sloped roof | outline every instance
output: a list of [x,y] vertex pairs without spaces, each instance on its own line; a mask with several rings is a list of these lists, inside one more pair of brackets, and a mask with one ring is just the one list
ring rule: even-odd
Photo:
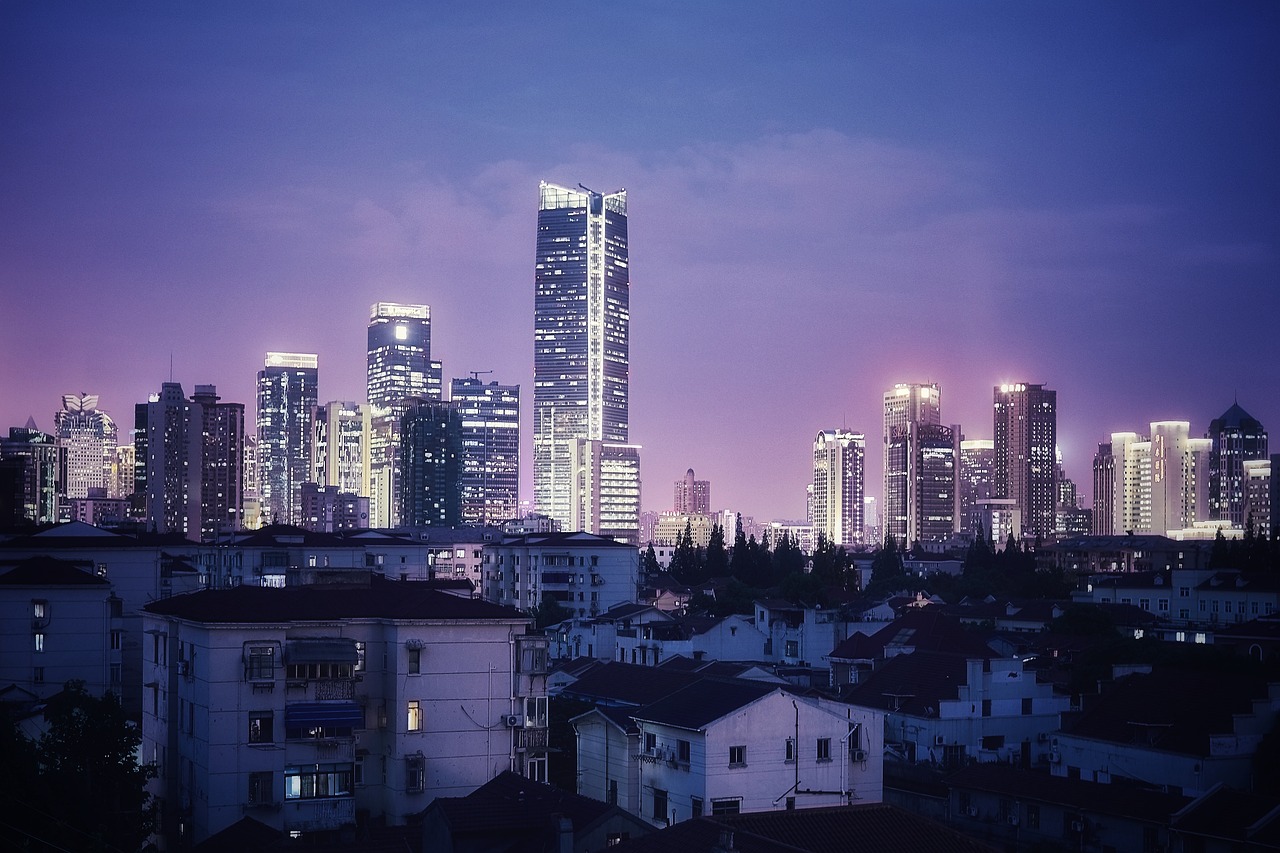
[[699,674],[618,662],[609,662],[585,672],[574,682],[564,688],[563,695],[609,704],[636,707],[649,704],[703,678]]
[[869,637],[857,632],[834,649],[828,656],[843,659],[878,659],[883,657],[885,646],[908,646],[918,651],[938,650],[974,657],[992,658],[997,654],[982,638],[964,627],[956,617],[943,612],[943,608],[935,607],[913,608]]
[[226,589],[198,591],[153,602],[143,608],[150,613],[209,623],[275,623],[294,621],[364,618],[529,621],[529,617],[515,609],[440,591],[429,582],[392,580],[372,574],[368,585],[308,585],[280,588],[241,586]]
[[1224,429],[1239,429],[1249,431],[1262,431],[1262,425],[1257,419],[1247,413],[1236,401],[1232,406],[1218,418],[1211,421],[1210,432],[1214,432]]
[[664,830],[624,842],[610,850],[619,853],[708,853],[721,848],[724,832],[732,833],[732,848],[740,853],[920,853],[991,853],[995,849],[933,821],[888,804],[867,804],[839,807],[760,812],[728,816],[704,817],[680,822]]
[[1237,672],[1214,672],[1158,668],[1149,673],[1131,674],[1107,685],[1100,696],[1087,698],[1083,711],[1073,720],[1064,720],[1063,731],[1068,734],[1116,743],[1137,745],[1157,750],[1199,756],[1209,755],[1209,738],[1214,735],[1229,735],[1234,732],[1233,715],[1252,713],[1254,699],[1266,699],[1268,692],[1265,680],[1258,676]]
[[958,686],[965,684],[967,675],[967,660],[964,656],[930,651],[917,651],[911,654],[896,655],[888,660],[862,683],[850,688],[842,694],[843,700],[856,705],[920,716],[936,715],[940,700],[958,698]]
[[1107,784],[1050,775],[1047,771],[1027,770],[996,763],[974,763],[948,776],[945,781],[949,787],[985,791],[998,794],[1006,794],[1018,799],[1058,804],[1094,813],[1116,815],[1164,824],[1176,812],[1190,802],[1192,798],[1123,784]]
[[634,546],[606,537],[584,532],[546,532],[503,537],[502,545],[524,545],[532,547],[563,547],[622,548],[634,550]]
[[1173,818],[1172,827],[1177,832],[1250,843],[1249,849],[1280,849],[1280,800],[1263,795],[1234,789],[1219,783],[1184,808]]
[[781,689],[778,684],[731,679],[709,678],[690,685],[631,713],[636,720],[661,723],[691,730],[698,730]]
[[80,568],[74,563],[46,556],[37,556],[14,562],[0,563],[0,585],[21,586],[110,586],[110,581]]

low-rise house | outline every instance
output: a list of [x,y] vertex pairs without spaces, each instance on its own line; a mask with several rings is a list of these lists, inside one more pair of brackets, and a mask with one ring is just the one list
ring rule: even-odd
[[639,574],[639,555],[634,547],[609,538],[583,532],[530,534],[510,537],[484,548],[484,597],[489,601],[525,610],[538,606],[545,595],[550,595],[562,606],[574,611],[580,617],[600,615],[615,605],[634,601]]
[[439,796],[463,796],[505,769],[545,780],[547,755],[546,640],[526,633],[528,616],[510,609],[441,592],[425,582],[393,581],[374,574],[361,584],[276,588],[244,586],[199,592],[155,602],[144,608],[146,641],[142,756],[160,768],[153,791],[163,804],[161,845],[198,842],[249,815],[277,830],[302,833],[331,831],[364,821],[402,825]]
[[614,605],[595,616],[575,616],[562,623],[549,633],[553,655],[558,659],[584,657],[592,657],[602,661],[623,660],[618,651],[619,638],[625,640],[638,638],[641,627],[656,622],[669,622],[674,617],[650,604],[623,602]]
[[754,602],[755,625],[767,638],[764,654],[764,660],[789,665],[815,665],[834,647],[853,633],[860,625],[852,615],[837,608],[825,608],[804,605],[778,599],[762,599]]
[[685,616],[662,621],[653,621],[639,625],[635,631],[619,631],[617,637],[617,660],[654,666],[677,655],[702,660],[764,660],[768,638],[750,617],[732,614],[724,617],[703,617]]

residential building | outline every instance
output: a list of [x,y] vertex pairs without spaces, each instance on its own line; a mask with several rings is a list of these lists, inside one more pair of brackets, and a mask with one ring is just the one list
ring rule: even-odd
[[1265,459],[1248,460],[1243,463],[1243,482],[1245,498],[1243,512],[1245,528],[1252,527],[1255,536],[1267,539],[1271,538],[1275,529],[1272,525],[1273,513],[1272,499],[1273,485],[1273,456]]
[[451,404],[461,417],[462,442],[460,480],[460,521],[468,525],[493,525],[519,518],[520,386],[502,385],[495,381],[485,384],[474,377],[452,380],[450,390]]
[[524,610],[538,606],[546,594],[580,616],[600,614],[617,604],[633,601],[639,579],[639,553],[634,546],[609,538],[583,532],[535,534],[508,537],[484,548],[484,597],[491,602],[508,605]]
[[1056,391],[1037,384],[1014,383],[994,386],[994,463],[993,468],[994,498],[1012,498],[1020,511],[1023,535],[1050,538],[1055,532],[1057,493],[1056,477],[1057,409]]
[[652,620],[631,630],[618,631],[615,638],[613,659],[627,663],[656,666],[675,657],[683,657],[698,661],[767,661],[766,649],[769,644],[769,635],[758,628],[750,616],[731,614],[723,617],[674,616],[665,620]]
[[212,541],[225,532],[244,528],[244,476],[243,467],[245,439],[244,405],[240,403],[221,402],[214,385],[196,385],[190,402],[199,407],[202,441],[200,469],[201,540]]
[[366,529],[369,521],[369,498],[352,493],[341,492],[337,486],[322,486],[309,482],[303,484],[301,490],[302,520],[301,527],[311,532],[328,533]]
[[1128,533],[1165,535],[1170,531],[1186,528],[1208,517],[1208,470],[1210,440],[1189,437],[1190,422],[1182,421],[1151,422],[1149,438],[1131,432],[1113,433],[1109,443],[1101,444],[1094,462],[1094,512],[1105,520],[1097,527],[1098,535],[1116,535]]
[[883,427],[882,440],[884,487],[882,494],[884,502],[882,512],[883,538],[891,534],[901,540],[906,534],[908,510],[907,472],[901,468],[910,456],[899,453],[895,462],[891,457],[890,446],[896,432],[908,429],[910,424],[929,425],[941,425],[941,392],[938,384],[904,384],[900,383],[885,392],[883,398]]
[[347,401],[333,401],[317,407],[313,423],[314,433],[311,446],[312,457],[309,481],[323,487],[333,488],[339,493],[368,496],[370,487],[369,468],[367,461],[371,426],[369,406]]
[[54,432],[62,454],[65,470],[61,478],[64,497],[70,498],[87,498],[94,489],[102,496],[115,496],[110,490],[113,484],[110,475],[117,442],[117,428],[111,417],[97,408],[99,398],[95,395],[71,395],[62,396],[62,407],[54,416]]
[[674,501],[673,508],[676,513],[710,515],[711,511],[710,484],[709,480],[699,480],[695,478],[694,470],[689,468],[682,479],[675,481],[674,488]]
[[303,834],[355,826],[358,813],[375,822],[396,825],[410,822],[438,797],[462,797],[504,770],[546,780],[546,638],[527,635],[528,616],[513,610],[444,593],[428,583],[392,581],[374,575],[357,584],[277,589],[247,586],[201,592],[147,604],[141,757],[159,768],[152,790],[162,803],[162,840],[167,848],[199,842],[249,815],[277,830]]
[[911,422],[892,429],[887,447],[889,471],[886,482],[886,506],[893,506],[893,514],[886,518],[887,534],[891,534],[906,548],[917,542],[932,543],[947,541],[956,531],[956,465],[958,428]]
[[813,443],[812,522],[815,531],[825,537],[828,543],[845,546],[860,544],[864,541],[865,439],[864,434],[838,429],[819,431]]
[[959,451],[957,457],[957,522],[960,533],[972,536],[977,534],[979,517],[977,502],[993,498],[994,441],[987,439],[962,439],[959,443]]
[[575,483],[579,478],[582,441],[627,447],[629,439],[629,290],[627,196],[625,189],[610,193],[563,187],[544,182],[540,186],[536,247],[534,321],[534,509],[558,521],[564,529],[583,529],[579,523],[581,506],[596,504],[596,499],[575,497]]
[[417,401],[408,405],[401,417],[400,483],[402,492],[400,503],[402,520],[405,526],[457,526],[461,519],[461,477],[463,444],[462,419],[458,411],[446,402]]
[[257,379],[257,449],[259,514],[264,523],[295,524],[301,521],[301,485],[310,479],[311,445],[314,432],[313,421],[318,392],[318,357],[313,354],[268,352],[263,370],[259,371]]
[[615,539],[639,547],[639,531],[640,499],[640,449],[638,445],[622,444],[578,438],[570,442],[570,459],[574,474],[568,488],[573,512],[568,528]]
[[1209,465],[1210,518],[1230,521],[1234,527],[1243,527],[1245,498],[1244,461],[1266,459],[1268,454],[1267,432],[1261,423],[1240,407],[1238,403],[1234,403],[1224,414],[1210,423],[1208,437],[1212,443]]
[[152,394],[145,407],[135,410],[142,419],[136,429],[146,435],[145,482],[146,530],[158,533],[176,533],[193,540],[200,540],[202,529],[202,468],[204,445],[202,406],[186,399],[181,384],[174,382],[164,382],[159,394]]
[[[664,512],[658,514],[652,528],[651,535],[646,544],[652,544],[657,548],[677,546],[687,528],[693,544],[700,548],[706,548],[709,543],[712,530],[719,519],[717,515],[683,514],[675,512]],[[659,556],[659,562],[664,565],[669,564],[669,558],[665,564]]]
[[0,439],[0,524],[13,528],[57,523],[60,514],[58,474],[62,470],[61,459],[63,453],[55,437],[39,430],[30,417],[24,427],[10,427],[7,439]]

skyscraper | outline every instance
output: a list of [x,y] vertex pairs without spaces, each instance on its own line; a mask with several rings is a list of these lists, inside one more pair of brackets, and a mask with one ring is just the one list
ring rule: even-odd
[[[583,188],[574,190],[542,182],[537,223],[534,320],[534,507],[569,529],[578,529],[573,495],[581,492],[583,482],[573,483],[579,441],[619,445],[616,453],[603,453],[638,464],[638,448],[629,445],[629,293],[627,199],[625,190],[604,194]],[[638,540],[638,512],[634,537]]]
[[257,392],[257,439],[260,516],[264,524],[301,524],[301,484],[307,481],[310,469],[314,411],[318,394],[318,357],[314,354],[268,352],[264,368],[258,373]]
[[200,470],[201,539],[212,540],[224,533],[238,531],[244,527],[244,403],[221,402],[214,385],[196,385],[190,402],[198,406],[202,433],[202,454]]
[[901,509],[901,513],[888,520],[889,526],[886,532],[893,534],[899,542],[908,547],[916,542],[945,541],[956,531],[956,429],[940,425],[910,422],[892,428],[888,448],[888,468],[893,474],[885,499]]
[[1056,432],[1056,392],[1041,385],[1017,383],[994,386],[994,451],[993,480],[996,498],[1012,499],[1022,518],[1022,530],[1025,535],[1049,537],[1055,533],[1057,495]]
[[311,481],[321,487],[332,487],[342,494],[369,495],[369,475],[366,460],[370,434],[370,407],[351,402],[333,401],[317,407],[313,428]]
[[690,467],[682,479],[675,481],[674,486],[674,512],[681,514],[698,514],[709,515],[711,511],[710,490],[710,482],[706,480],[699,480],[695,478],[694,470]]
[[69,498],[87,498],[91,489],[102,491],[97,494],[104,497],[114,490],[111,473],[117,441],[117,428],[111,417],[97,408],[98,397],[94,395],[71,395],[62,396],[62,407],[54,416],[54,433],[60,447],[64,449],[65,473],[61,479],[65,496]]
[[146,435],[145,478],[146,528],[159,533],[180,533],[190,539],[199,540],[202,528],[201,507],[201,475],[203,442],[201,406],[186,400],[180,383],[164,382],[159,394],[153,394],[144,408],[136,410],[141,421],[136,427]]
[[1094,515],[1093,532],[1103,535],[1118,535],[1127,533],[1167,535],[1171,531],[1190,527],[1194,522],[1208,519],[1207,473],[1211,441],[1189,437],[1190,422],[1182,421],[1151,422],[1149,438],[1130,432],[1112,433],[1110,442],[1101,444],[1094,460]]
[[961,439],[959,446],[957,485],[958,525],[961,533],[976,535],[980,516],[978,502],[990,499],[992,495],[992,474],[994,451],[994,441],[987,439]]
[[567,528],[576,531],[583,531],[639,546],[640,482],[639,446],[579,438],[572,442],[569,462],[572,470],[570,481],[570,504],[573,510]]
[[402,526],[457,526],[460,522],[461,487],[462,421],[460,414],[448,403],[437,401],[419,401],[409,405],[402,414],[400,460],[402,467],[400,479],[401,488]]
[[59,490],[58,475],[63,466],[60,461],[63,453],[54,436],[40,431],[31,417],[25,427],[11,427],[7,438],[0,438],[0,525],[9,526],[54,524],[59,520]]
[[1244,525],[1245,487],[1244,462],[1268,458],[1268,437],[1264,426],[1235,403],[1221,416],[1211,422],[1208,437],[1212,442],[1209,470],[1210,511],[1213,519],[1227,520],[1237,527]]
[[847,546],[863,542],[864,533],[865,447],[865,435],[841,429],[819,431],[813,443],[812,520],[815,536],[822,535],[830,544]]
[[460,521],[465,525],[492,525],[519,518],[519,422],[520,390],[518,385],[501,385],[497,382],[481,383],[477,377],[452,379],[450,391],[451,404],[460,416],[462,429]]
[[403,491],[395,480],[402,468],[398,456],[401,447],[400,418],[411,401],[438,401],[442,399],[440,363],[431,360],[431,311],[428,305],[379,302],[371,306],[367,338],[367,397],[370,407],[367,492],[370,499],[371,524],[375,527],[389,527],[401,523],[399,501]]
[[[940,405],[941,393],[938,384],[906,384],[900,383],[885,392],[883,398],[883,427],[882,440],[883,462],[883,523],[885,536],[892,534],[902,544],[910,526],[908,519],[916,514],[916,510],[909,502],[914,491],[914,476],[906,466],[914,454],[904,447],[895,453],[890,453],[893,440],[910,441],[910,425],[939,425],[941,421]],[[905,540],[908,545],[913,540]]]

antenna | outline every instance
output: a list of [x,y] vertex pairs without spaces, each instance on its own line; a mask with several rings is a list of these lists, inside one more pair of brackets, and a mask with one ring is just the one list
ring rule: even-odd
[[171,350],[170,357],[169,383],[173,383],[173,354]]
[[495,371],[491,370],[483,370],[479,371],[469,371],[469,375],[476,381],[479,382],[479,375],[486,374],[491,374]]

